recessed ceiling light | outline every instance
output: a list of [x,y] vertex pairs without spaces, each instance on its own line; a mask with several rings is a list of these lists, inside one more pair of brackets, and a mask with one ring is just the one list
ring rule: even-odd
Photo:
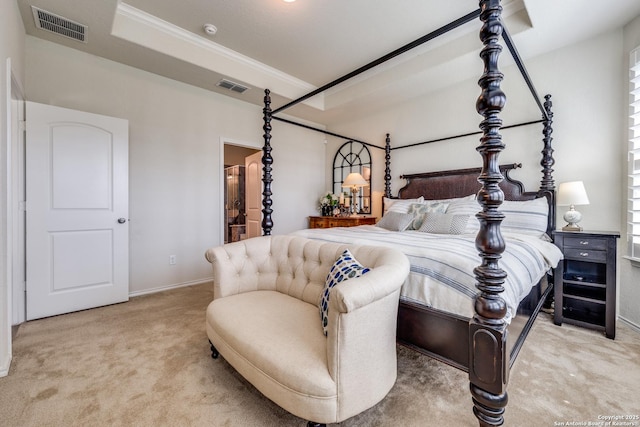
[[283,0],[283,1],[288,3],[296,1],[297,0]]
[[217,28],[212,24],[206,23],[208,24],[204,24],[203,28],[204,30],[207,35],[215,35],[217,31]]

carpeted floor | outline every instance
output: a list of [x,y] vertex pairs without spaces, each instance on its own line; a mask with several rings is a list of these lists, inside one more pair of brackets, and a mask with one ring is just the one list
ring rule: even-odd
[[[135,298],[126,303],[29,322],[21,325],[14,341],[14,357],[9,376],[0,379],[0,426],[305,426],[305,421],[284,411],[265,398],[241,377],[222,359],[212,360],[204,328],[204,311],[212,296],[210,285],[198,285]],[[543,313],[537,321],[511,373],[505,425],[512,426],[596,425],[607,416],[640,416],[640,334],[619,322],[616,340],[612,341],[597,332],[566,325],[553,326],[550,316]],[[399,379],[387,397],[376,406],[344,422],[341,426],[476,426],[465,373],[399,346]]]

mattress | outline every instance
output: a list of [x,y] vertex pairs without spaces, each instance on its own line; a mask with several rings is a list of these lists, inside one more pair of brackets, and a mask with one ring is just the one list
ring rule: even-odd
[[[474,315],[473,300],[478,291],[475,286],[476,281],[473,270],[482,263],[475,245],[476,234],[433,234],[413,230],[398,232],[370,225],[363,226],[300,230],[293,234],[313,239],[333,242],[392,247],[400,250],[407,256],[411,264],[410,273],[402,288],[401,299],[426,305],[447,312],[470,318]],[[500,294],[508,305],[505,321],[509,322],[516,313],[520,302],[550,269],[555,267],[562,257],[560,250],[552,243],[545,239],[528,234],[506,232],[502,234],[507,244],[499,265],[507,274],[504,286],[505,290]]]

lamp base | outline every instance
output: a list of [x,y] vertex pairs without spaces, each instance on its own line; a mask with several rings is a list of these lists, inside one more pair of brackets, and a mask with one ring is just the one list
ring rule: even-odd
[[582,231],[583,229],[583,228],[574,223],[570,223],[568,224],[561,229],[564,231]]
[[571,205],[569,210],[565,213],[563,217],[568,224],[561,229],[564,231],[582,231],[582,227],[576,225],[581,221],[582,217],[581,213],[575,210],[574,205]]

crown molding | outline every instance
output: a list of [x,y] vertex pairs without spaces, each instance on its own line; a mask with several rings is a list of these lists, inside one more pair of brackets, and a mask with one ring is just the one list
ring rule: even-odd
[[[111,34],[114,36],[227,76],[233,80],[239,80],[259,88],[269,88],[272,92],[291,99],[297,98],[315,89],[316,86],[225,47],[206,38],[193,33],[122,2],[116,8]],[[320,110],[324,109],[324,100],[322,95],[309,100],[305,103]]]

